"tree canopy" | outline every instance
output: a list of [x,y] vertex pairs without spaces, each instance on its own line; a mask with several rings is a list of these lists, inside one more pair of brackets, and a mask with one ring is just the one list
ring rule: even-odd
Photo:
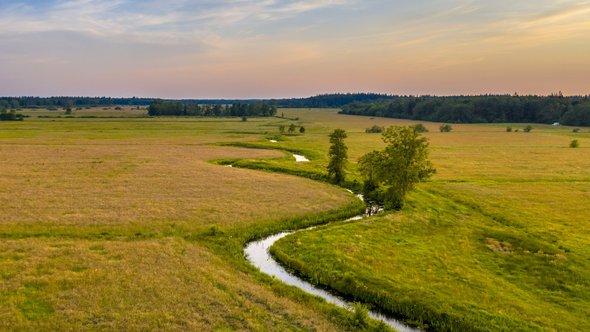
[[149,116],[204,116],[219,117],[223,116],[232,117],[275,116],[277,110],[276,106],[261,102],[244,104],[242,103],[227,105],[216,104],[212,105],[204,105],[189,103],[170,101],[164,101],[156,98],[151,104],[148,109]]
[[329,136],[331,145],[329,149],[329,156],[330,160],[327,168],[328,170],[328,175],[334,182],[338,184],[342,183],[345,179],[345,175],[344,171],[346,163],[348,158],[347,147],[343,140],[347,138],[346,130],[340,129],[335,129]]
[[453,123],[541,123],[550,124],[557,122],[568,125],[590,126],[590,97],[565,97],[559,94],[547,96],[490,95],[476,96],[455,96],[443,97],[423,96],[419,97],[411,96],[396,96],[389,99],[371,102],[355,102],[343,107],[342,114],[363,115]]
[[414,188],[415,184],[428,178],[434,174],[435,170],[428,158],[428,141],[413,127],[393,126],[386,129],[382,135],[382,139],[387,145],[384,150],[370,152],[359,159],[359,169],[365,180],[365,194],[370,198],[382,201],[387,208],[399,209],[404,206],[406,194]]

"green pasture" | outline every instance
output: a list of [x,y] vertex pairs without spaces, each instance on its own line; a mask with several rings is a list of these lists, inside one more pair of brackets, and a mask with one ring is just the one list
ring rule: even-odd
[[[150,118],[137,110],[74,110],[71,118],[59,111],[27,110],[25,121],[0,123],[0,330],[256,330],[333,331],[358,329],[353,315],[257,272],[244,259],[242,249],[245,242],[283,230],[337,221],[331,224],[284,238],[272,249],[276,257],[311,280],[430,329],[533,330],[589,330],[589,229],[590,129],[534,125],[531,133],[522,133],[522,124],[509,125],[520,132],[506,132],[507,125],[454,125],[451,133],[438,133],[439,123],[428,123],[431,157],[438,173],[409,197],[409,204],[401,212],[389,212],[361,222],[336,222],[363,210],[362,203],[341,188],[309,179],[325,180],[329,133],[336,128],[346,129],[350,160],[347,171],[350,186],[361,182],[355,163],[364,153],[384,147],[379,134],[367,134],[364,129],[371,126],[414,125],[414,121],[340,115],[333,109],[280,109],[276,118]],[[297,164],[290,153],[304,154],[311,162]],[[290,125],[305,126],[305,134],[286,132]],[[578,139],[580,148],[568,148],[572,139]],[[374,322],[366,330],[380,328]]]

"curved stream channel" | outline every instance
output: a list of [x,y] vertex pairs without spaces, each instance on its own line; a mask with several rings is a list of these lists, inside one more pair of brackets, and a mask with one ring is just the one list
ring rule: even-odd
[[[352,303],[326,290],[316,287],[310,283],[290,273],[273,259],[269,252],[269,248],[278,240],[291,234],[315,228],[310,227],[300,230],[283,232],[269,236],[260,240],[248,243],[244,249],[245,255],[247,260],[262,272],[268,275],[273,276],[288,285],[294,286],[314,295],[324,298],[326,301],[349,310],[353,308]],[[382,321],[396,330],[406,332],[415,332],[419,331],[408,326],[395,319],[386,316],[380,313],[373,311],[369,311],[370,317]],[[360,215],[347,219],[347,221],[360,220],[368,215]],[[362,199],[362,195],[357,196]]]

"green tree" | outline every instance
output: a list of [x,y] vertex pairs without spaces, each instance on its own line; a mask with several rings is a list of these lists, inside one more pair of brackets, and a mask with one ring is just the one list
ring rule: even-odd
[[279,128],[280,133],[283,134],[285,131],[285,127],[284,125],[280,125]]
[[531,125],[527,125],[527,126],[523,128],[523,131],[527,133],[532,131],[533,127]]
[[573,139],[575,140],[572,140],[569,146],[571,147],[569,148],[577,148],[579,147],[579,143],[577,139]]
[[453,128],[452,127],[452,126],[448,124],[444,124],[439,127],[440,132],[451,132]]
[[384,127],[383,127],[376,125],[372,125],[374,126],[365,129],[365,132],[368,133],[382,133],[384,131]]
[[289,128],[288,129],[288,133],[290,134],[294,134],[296,129],[296,128],[295,124],[290,124]]
[[[384,150],[370,152],[359,159],[359,169],[365,180],[365,190],[372,188],[380,188],[364,194],[374,197],[378,196],[384,203],[386,208],[399,209],[403,207],[406,194],[414,188],[415,184],[428,178],[434,174],[435,170],[428,158],[428,140],[420,135],[413,127],[392,126],[386,129],[382,138],[387,145]],[[374,193],[380,191],[379,195]]]
[[414,125],[414,130],[418,132],[419,133],[425,133],[429,131],[422,123],[417,123],[419,124]]
[[335,129],[329,136],[331,145],[329,149],[329,156],[330,160],[327,168],[328,170],[328,176],[333,179],[334,182],[338,184],[342,183],[344,181],[345,177],[344,171],[348,156],[347,151],[348,149],[344,142],[347,137],[345,130],[341,129]]
[[299,132],[302,134],[304,134],[306,130],[304,126],[302,126],[299,128]]

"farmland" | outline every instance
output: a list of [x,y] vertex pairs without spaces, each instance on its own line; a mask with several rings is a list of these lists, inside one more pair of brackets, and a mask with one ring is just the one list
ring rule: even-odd
[[[282,109],[276,118],[147,118],[138,110],[92,110],[75,111],[72,118],[56,118],[53,111],[24,111],[31,117],[21,122],[2,123],[0,130],[0,237],[0,329],[21,330],[89,329],[120,330],[341,330],[350,329],[350,314],[262,275],[244,261],[241,248],[246,241],[281,230],[339,219],[360,210],[358,201],[341,188],[296,176],[218,165],[210,161],[240,161],[261,168],[318,174],[325,171],[328,133],[335,128],[347,129],[350,160],[347,177],[361,181],[356,171],[356,160],[368,151],[382,147],[379,135],[363,132],[368,126],[410,125],[413,121],[338,115],[336,110]],[[411,195],[404,210],[353,223],[336,223],[285,238],[274,247],[275,256],[315,281],[403,316],[419,325],[434,327],[457,326],[520,329],[578,330],[590,328],[589,224],[590,134],[586,127],[574,135],[572,128],[535,125],[532,133],[506,132],[505,125],[454,125],[451,133],[438,133],[438,123],[424,123],[430,131],[431,157],[438,173]],[[305,126],[305,134],[280,136],[279,126]],[[308,163],[298,163],[277,148],[301,152],[312,160]],[[411,314],[408,307],[419,308],[425,320]],[[580,141],[580,149],[567,148],[573,137]]]

